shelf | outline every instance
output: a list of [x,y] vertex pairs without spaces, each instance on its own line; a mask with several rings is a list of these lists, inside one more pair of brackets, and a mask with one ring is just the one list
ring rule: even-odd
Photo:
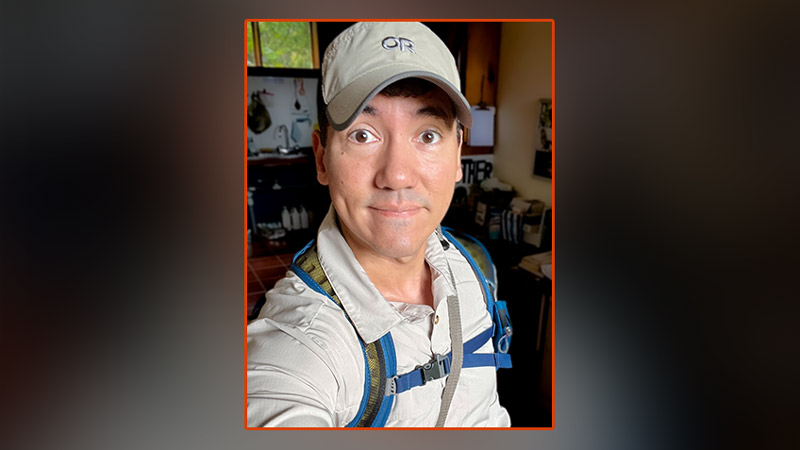
[[270,167],[285,166],[301,164],[313,164],[314,160],[313,155],[305,155],[297,157],[268,157],[256,159],[247,158],[247,166],[261,166]]

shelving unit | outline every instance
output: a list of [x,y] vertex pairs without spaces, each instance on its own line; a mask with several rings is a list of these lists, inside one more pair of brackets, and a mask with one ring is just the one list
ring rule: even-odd
[[314,164],[314,159],[312,155],[303,155],[296,157],[283,157],[279,156],[271,157],[264,157],[256,159],[251,157],[247,158],[247,163],[248,167],[253,166],[273,167],[284,166],[289,166],[299,164]]
[[[253,231],[248,251],[247,291],[248,295],[248,316],[274,283],[285,275],[289,268],[293,255],[314,237],[319,225],[327,212],[330,203],[327,188],[317,182],[313,155],[306,154],[298,157],[267,157],[247,160],[247,188],[252,188],[254,204],[253,209],[256,223],[268,223],[281,222],[281,212],[284,206],[289,208],[303,206],[309,214],[309,225],[306,229],[286,231],[285,236],[271,240]],[[252,229],[251,213],[248,208],[247,228]]]

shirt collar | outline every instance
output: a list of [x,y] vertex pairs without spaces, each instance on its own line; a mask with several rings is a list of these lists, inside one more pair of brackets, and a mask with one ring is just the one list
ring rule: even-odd
[[[317,241],[317,248],[320,264],[362,340],[367,344],[379,339],[405,318],[385,298],[374,285],[354,255],[338,227],[336,213],[332,204],[319,229]],[[447,280],[448,290],[451,288],[449,280],[446,258],[435,232],[427,238],[425,258],[429,265]],[[443,296],[434,294],[434,309],[437,308]]]

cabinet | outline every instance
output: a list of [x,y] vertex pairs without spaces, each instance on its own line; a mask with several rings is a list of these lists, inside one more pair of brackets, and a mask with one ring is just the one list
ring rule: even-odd
[[[248,189],[252,194],[252,205],[248,205],[247,218],[247,229],[250,237],[248,245],[247,284],[248,317],[252,313],[267,290],[271,289],[275,282],[284,276],[289,268],[294,254],[313,238],[328,209],[330,201],[326,187],[319,184],[316,179],[316,171],[313,156],[305,155],[300,157],[288,158],[266,158],[258,160],[248,160],[247,169],[247,181]],[[284,206],[288,208],[303,206],[308,214],[308,227],[300,230],[269,230],[262,232],[257,224],[282,224],[281,215]]]
[[[327,211],[330,201],[326,187],[317,182],[314,160],[310,155],[297,158],[270,158],[257,161],[248,160],[247,173],[248,190],[252,193],[252,207],[248,207],[248,219],[247,228],[251,230],[252,242],[261,241],[262,245],[277,251],[292,251],[298,241],[302,241],[316,229]],[[299,210],[301,206],[308,212],[308,228],[301,230],[285,230],[285,236],[272,238],[253,229],[255,224],[282,224],[281,214],[284,207],[288,209],[295,208]],[[251,256],[258,256],[262,246],[253,245]]]

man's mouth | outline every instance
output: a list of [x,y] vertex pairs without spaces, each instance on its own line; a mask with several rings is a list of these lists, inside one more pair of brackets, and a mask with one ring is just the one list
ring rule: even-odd
[[388,217],[405,218],[410,217],[420,212],[423,208],[417,205],[408,204],[403,205],[379,204],[369,206],[370,209],[381,215]]

